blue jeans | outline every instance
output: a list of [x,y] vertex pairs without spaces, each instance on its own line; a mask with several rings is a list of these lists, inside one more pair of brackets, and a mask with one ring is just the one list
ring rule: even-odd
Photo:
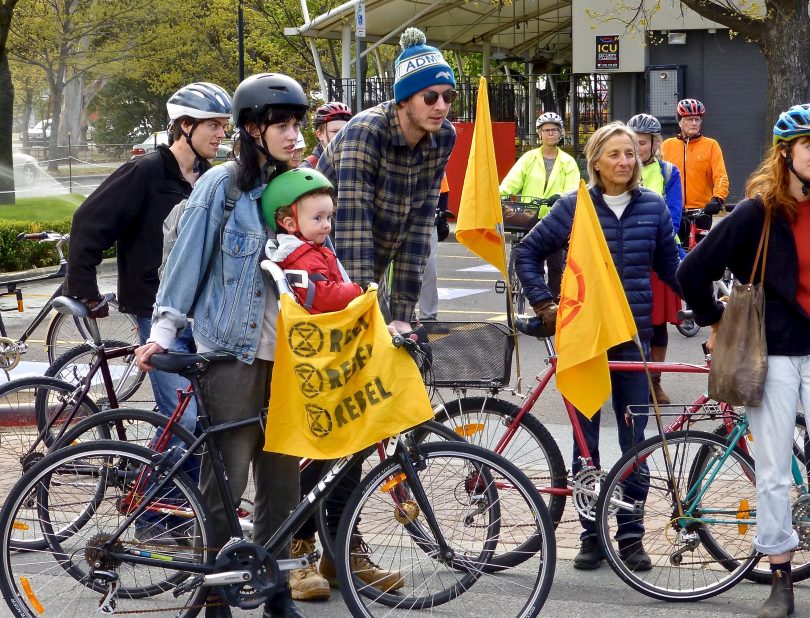
[[[643,408],[633,407],[634,413],[640,413],[633,417],[633,428],[628,427],[625,421],[625,415],[628,405],[636,406],[649,404],[649,389],[645,372],[624,372],[612,371],[611,375],[612,403],[617,422],[619,443],[623,454],[645,439],[644,432],[648,418],[643,412]],[[578,413],[583,432],[595,466],[600,469],[599,439],[601,410],[597,412],[591,420]],[[645,502],[649,488],[648,481],[640,478],[639,473],[645,478],[648,474],[648,468],[645,462],[639,467],[637,472],[628,477],[624,485],[625,500]],[[638,517],[632,514],[617,514],[617,540],[640,538],[645,534],[643,524]],[[614,347],[608,350],[608,361],[640,361],[641,357],[635,343],[629,342]],[[581,525],[585,529],[581,534],[581,539],[591,538],[595,540],[597,536],[596,523],[580,518]],[[582,467],[578,445],[575,441],[573,449],[573,463],[572,468],[575,475]],[[642,344],[645,356],[649,359],[649,343],[645,341]]]
[[[172,416],[177,404],[177,389],[185,390],[189,386],[189,381],[176,374],[152,370],[148,375],[150,379],[157,406],[160,413],[168,417]],[[175,352],[195,352],[196,348],[193,338],[190,324],[177,338],[169,350]],[[196,403],[192,398],[180,420],[181,425],[193,434],[197,434],[197,418]],[[145,344],[151,329],[151,318],[137,317],[140,345]]]
[[[177,389],[185,390],[189,386],[189,381],[177,374],[153,370],[148,374],[150,379],[158,410],[162,414],[167,417],[171,417],[177,405]],[[176,527],[181,521],[151,512],[147,512],[138,519],[135,526],[141,528],[155,523],[169,528]],[[192,397],[178,423],[193,434],[197,436],[197,410],[195,401]],[[181,352],[196,352],[196,347],[193,338],[190,324],[180,335],[171,346],[170,351]],[[144,345],[151,329],[151,318],[137,317],[140,344]],[[184,470],[195,483],[199,481],[199,463],[195,458],[191,458],[184,466]],[[166,446],[167,451],[170,447],[182,445],[177,438],[172,438]],[[160,429],[153,440],[158,440],[162,432]]]

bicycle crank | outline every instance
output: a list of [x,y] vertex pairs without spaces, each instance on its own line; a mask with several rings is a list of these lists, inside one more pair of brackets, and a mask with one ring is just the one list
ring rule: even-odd
[[585,467],[573,476],[573,493],[572,495],[575,508],[579,516],[590,521],[595,521],[596,517],[596,507],[601,489],[602,484],[607,475],[607,472],[593,467]]
[[14,369],[19,364],[23,350],[20,349],[18,342],[8,337],[0,337],[0,369],[7,371]]

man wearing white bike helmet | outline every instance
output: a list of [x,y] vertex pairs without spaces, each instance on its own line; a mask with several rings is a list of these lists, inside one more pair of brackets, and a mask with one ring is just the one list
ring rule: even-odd
[[[580,172],[575,159],[558,147],[563,131],[563,119],[555,112],[547,112],[540,115],[536,122],[536,129],[541,141],[541,147],[529,151],[522,156],[509,171],[501,183],[499,191],[502,199],[516,194],[526,198],[556,198],[563,194],[577,189],[581,178]],[[564,251],[560,250],[548,258],[548,285],[555,299],[559,298],[564,259]],[[549,209],[541,209],[538,217],[544,216]]]

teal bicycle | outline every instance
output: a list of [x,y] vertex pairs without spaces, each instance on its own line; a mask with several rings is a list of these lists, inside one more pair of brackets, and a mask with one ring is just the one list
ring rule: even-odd
[[[756,445],[751,436],[745,414],[736,414],[736,421],[730,432],[723,427],[724,435],[691,429],[663,434],[646,440],[620,459],[605,478],[596,511],[602,546],[610,565],[620,578],[639,592],[657,599],[669,601],[696,601],[724,592],[744,578],[760,580],[761,569],[755,569],[761,556],[751,547],[756,529],[756,504],[755,473]],[[806,454],[810,448],[806,431],[795,440],[792,464],[793,478],[793,523],[801,541],[794,557],[794,571],[800,580],[810,576],[810,494],[807,482]],[[643,543],[652,560],[652,569],[634,572],[619,558],[618,523],[644,527]],[[624,497],[631,483],[638,483],[648,491],[644,502],[629,502]]]

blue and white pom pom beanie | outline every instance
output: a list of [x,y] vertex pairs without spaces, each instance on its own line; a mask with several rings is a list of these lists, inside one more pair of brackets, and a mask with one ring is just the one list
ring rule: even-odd
[[430,86],[446,84],[455,87],[456,83],[453,70],[437,48],[427,45],[425,34],[416,28],[407,28],[401,36],[400,41],[403,51],[395,61],[394,99],[398,103]]

